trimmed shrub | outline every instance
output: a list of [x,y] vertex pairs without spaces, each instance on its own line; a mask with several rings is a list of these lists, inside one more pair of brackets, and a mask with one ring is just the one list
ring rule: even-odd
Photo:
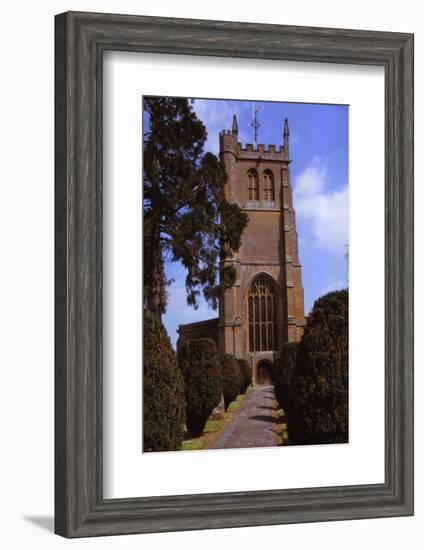
[[348,441],[348,289],[327,294],[316,301],[309,317],[305,331],[299,346],[293,380],[293,390],[290,395],[288,415],[288,428],[291,444],[309,444],[340,443]]
[[186,341],[180,344],[178,351],[178,364],[183,375],[184,381],[186,405],[186,424],[189,437],[197,437],[202,434],[207,420],[212,411],[220,402],[222,390],[221,372],[217,350],[214,341],[208,338],[200,338]]
[[274,392],[279,405],[284,411],[286,415],[288,414],[290,394],[291,394],[293,381],[292,379],[295,368],[297,352],[299,343],[295,342],[284,344],[281,354],[281,357],[274,367],[273,372]]
[[241,386],[241,373],[239,365],[236,359],[231,354],[225,354],[221,357],[222,379],[223,391],[225,410],[227,410],[230,403],[236,399],[239,394]]
[[143,451],[161,451],[180,450],[183,438],[183,429],[185,413],[184,387],[182,375],[177,366],[175,353],[172,348],[170,340],[161,321],[149,311],[145,310],[144,315],[144,353],[143,376]]
[[246,359],[237,359],[239,366],[241,374],[241,384],[240,393],[245,393],[248,388],[251,384],[252,372],[251,367],[249,363]]

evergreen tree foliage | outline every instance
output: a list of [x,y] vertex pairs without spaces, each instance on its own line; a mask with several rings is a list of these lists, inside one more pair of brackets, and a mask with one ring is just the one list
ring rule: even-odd
[[230,354],[224,354],[221,358],[222,379],[223,391],[225,410],[227,410],[230,403],[234,401],[239,394],[242,383],[242,377],[239,364],[235,358]]
[[290,394],[288,417],[288,430],[291,444],[309,444],[340,443],[348,441],[348,289],[327,294],[316,301],[308,319],[308,323],[298,349],[295,371],[293,378],[293,390]]
[[176,357],[165,329],[160,320],[153,314],[145,309],[144,314],[143,393],[143,451],[164,451],[179,450],[182,444],[185,415],[184,384],[182,376],[176,362]]
[[273,372],[274,392],[279,405],[284,411],[284,412],[288,416],[290,396],[292,392],[293,378],[296,362],[297,352],[299,344],[294,342],[284,344],[281,353],[281,358],[277,361]]
[[159,317],[166,309],[167,297],[166,293],[167,283],[164,268],[165,258],[180,262],[187,269],[186,286],[188,304],[196,308],[201,293],[213,308],[217,308],[217,301],[222,291],[235,284],[235,269],[231,266],[224,266],[219,274],[219,261],[231,256],[240,247],[242,234],[248,218],[237,205],[231,204],[225,199],[224,188],[227,178],[223,164],[212,153],[204,153],[204,146],[207,136],[206,129],[193,110],[192,104],[186,99],[163,97],[144,97],[145,128],[144,143],[144,274],[145,306]]
[[186,406],[186,423],[188,435],[196,438],[202,434],[207,420],[213,410],[220,402],[222,390],[221,372],[217,350],[214,341],[208,338],[199,338],[185,341],[178,346],[178,364],[184,379]]
[[252,370],[250,365],[248,361],[244,359],[237,359],[239,366],[241,374],[241,384],[240,393],[245,393],[248,388],[251,384],[252,374]]

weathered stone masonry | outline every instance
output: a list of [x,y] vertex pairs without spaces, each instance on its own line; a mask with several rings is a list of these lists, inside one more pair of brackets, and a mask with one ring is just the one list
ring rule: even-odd
[[216,342],[220,353],[232,353],[235,357],[247,359],[253,367],[253,383],[261,383],[267,380],[263,375],[265,367],[277,359],[285,342],[299,341],[305,325],[303,291],[298,250],[298,242],[290,181],[289,128],[286,118],[283,129],[283,143],[280,147],[248,144],[244,147],[238,140],[238,129],[236,117],[234,115],[232,130],[225,130],[220,133],[220,156],[225,164],[228,177],[226,188],[227,199],[238,204],[248,215],[249,221],[242,238],[242,245],[235,256],[225,261],[233,263],[237,274],[235,286],[226,292],[220,302],[219,318],[179,326],[180,339],[207,336],[213,338]]

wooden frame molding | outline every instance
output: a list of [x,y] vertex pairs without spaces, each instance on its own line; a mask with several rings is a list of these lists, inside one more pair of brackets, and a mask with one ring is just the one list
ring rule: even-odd
[[[55,336],[55,532],[63,536],[75,537],[276,524],[411,515],[413,511],[413,35],[399,33],[332,29],[71,12],[56,16],[55,101],[55,232],[56,331]],[[368,485],[104,500],[102,486],[102,58],[104,50],[117,50],[353,64],[379,65],[385,68],[385,443],[385,483]]]

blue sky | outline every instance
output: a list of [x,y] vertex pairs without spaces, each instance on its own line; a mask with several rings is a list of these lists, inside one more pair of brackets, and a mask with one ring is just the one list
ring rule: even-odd
[[[258,143],[278,145],[282,143],[283,118],[288,118],[290,130],[291,183],[293,187],[299,245],[299,250],[305,299],[305,313],[308,313],[318,297],[330,291],[346,287],[348,283],[348,269],[346,256],[348,240],[348,106],[292,103],[255,102],[255,107],[259,109],[258,118],[261,125],[258,132]],[[231,128],[233,114],[237,114],[239,130],[239,142],[253,143],[253,135],[251,126],[253,102],[247,101],[208,100],[194,100],[194,109],[207,128],[208,136],[205,150],[218,154],[218,135],[221,130]],[[179,263],[167,263],[166,275],[176,281],[169,288],[169,304],[163,320],[174,346],[178,337],[177,330],[179,324],[216,317],[218,313],[210,308],[200,299],[199,309],[195,310],[186,304],[185,271]]]

